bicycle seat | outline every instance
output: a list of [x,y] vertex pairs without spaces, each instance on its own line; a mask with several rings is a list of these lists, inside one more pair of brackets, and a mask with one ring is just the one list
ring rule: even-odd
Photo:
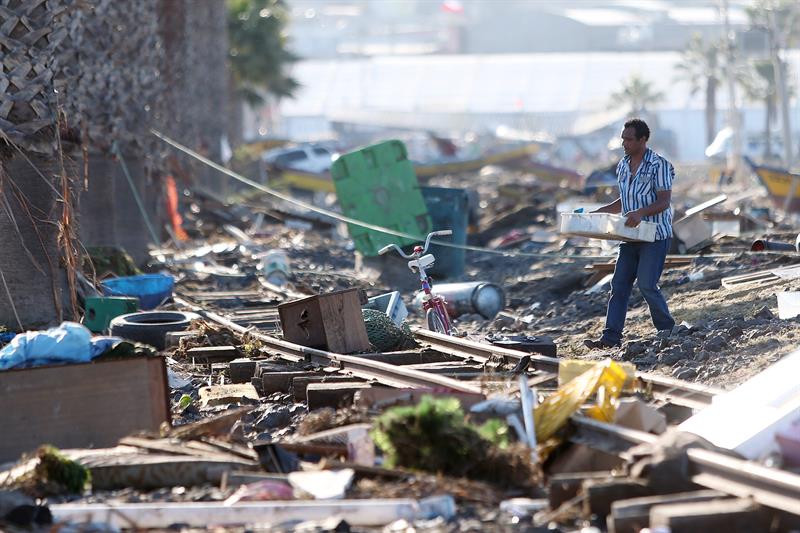
[[428,254],[416,259],[412,260],[408,262],[408,267],[413,270],[421,268],[428,268],[434,264],[435,258],[432,254]]

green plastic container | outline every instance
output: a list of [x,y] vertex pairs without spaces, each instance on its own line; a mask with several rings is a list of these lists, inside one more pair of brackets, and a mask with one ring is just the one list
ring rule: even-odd
[[422,241],[432,229],[432,223],[413,168],[403,143],[397,140],[389,140],[342,155],[332,164],[331,172],[339,203],[344,214],[351,218],[414,235],[419,235],[420,239],[407,239],[349,224],[349,232],[357,250],[365,256],[377,256],[380,248],[392,243],[403,246]]
[[[469,196],[467,190],[456,188],[430,187],[422,187],[421,191],[432,217],[434,231],[450,229],[453,233],[451,237],[439,237],[438,240],[464,246],[467,241],[467,231],[469,211]],[[430,269],[431,276],[435,278],[456,278],[463,275],[465,267],[465,249],[459,248],[447,247],[433,244],[428,251],[436,257],[435,265]]]
[[107,330],[110,322],[113,318],[121,315],[136,312],[139,308],[139,302],[138,298],[132,297],[87,297],[85,303],[85,314],[83,323],[90,331],[98,333]]

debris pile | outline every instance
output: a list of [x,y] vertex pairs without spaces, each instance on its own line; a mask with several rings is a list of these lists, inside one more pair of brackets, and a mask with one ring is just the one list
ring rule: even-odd
[[[590,204],[597,200],[524,173],[483,169],[476,189],[478,201],[464,220],[463,274],[453,279],[432,267],[430,278],[420,281],[404,259],[373,254],[382,242],[348,240],[334,216],[252,196],[233,205],[201,190],[184,196],[183,228],[190,238],[155,249],[141,273],[117,250],[89,254],[100,286],[87,282],[86,325],[115,337],[94,336],[83,326],[67,323],[56,331],[21,334],[0,350],[1,410],[9,415],[0,449],[0,521],[16,525],[99,522],[111,528],[228,527],[314,528],[339,531],[462,530],[501,531],[511,527],[546,528],[556,531],[631,531],[701,522],[711,532],[736,519],[756,531],[787,530],[786,516],[799,516],[797,391],[787,382],[774,402],[742,411],[750,421],[772,413],[777,421],[736,437],[755,445],[745,454],[725,441],[726,433],[701,432],[704,411],[729,406],[773,364],[791,363],[799,325],[791,294],[800,289],[800,256],[790,250],[749,251],[755,237],[789,242],[789,227],[739,214],[737,230],[702,239],[669,258],[661,284],[679,323],[672,331],[654,331],[641,296],[633,296],[625,341],[620,348],[588,351],[580,342],[601,329],[614,262],[612,245],[559,234],[559,204]],[[455,336],[427,330],[425,283],[447,295],[447,313],[458,329]],[[689,196],[678,196],[678,209],[713,225],[726,200],[693,212]],[[428,185],[471,188],[475,173],[430,179]],[[71,333],[80,336],[79,356],[52,360]],[[36,338],[51,339],[46,351],[28,354],[22,350]],[[414,213],[418,224],[433,231],[436,217]],[[747,200],[735,204],[753,214],[758,205]]]

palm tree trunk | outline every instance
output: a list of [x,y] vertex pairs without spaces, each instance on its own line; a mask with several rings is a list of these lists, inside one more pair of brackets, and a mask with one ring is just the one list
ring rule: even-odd
[[[220,139],[228,130],[228,76],[226,72],[227,54],[227,23],[225,2],[214,0],[159,0],[159,31],[164,42],[165,62],[165,77],[168,88],[165,100],[170,103],[164,115],[168,123],[165,128],[166,132],[184,144],[216,161],[220,160]],[[195,182],[218,192],[221,188],[221,178],[218,173],[199,163],[187,162]]]
[[713,141],[716,135],[716,98],[717,80],[713,77],[707,77],[705,111],[706,129],[706,146],[710,145]]
[[87,247],[106,246],[117,246],[115,212],[115,198],[116,180],[112,179],[117,165],[111,157],[91,153],[88,157],[88,188],[81,194],[80,207],[80,235],[82,244]]
[[772,118],[775,112],[774,107],[774,94],[768,94],[765,103],[765,127],[764,136],[765,144],[763,157],[766,161],[772,158],[771,129]]
[[[112,166],[112,177],[115,189],[114,218],[117,245],[126,251],[138,266],[145,263],[149,257],[148,246],[152,239],[147,223],[152,224],[154,230],[158,233],[160,226],[153,216],[152,209],[147,209],[149,204],[155,205],[155,200],[147,185],[146,172],[144,161],[140,158],[122,156],[128,171],[127,176],[120,160],[114,160]],[[134,192],[138,195],[139,199],[145,207],[145,215],[141,211]]]
[[66,274],[61,262],[58,242],[60,209],[64,205],[59,201],[60,189],[54,177],[61,174],[54,157],[29,156],[30,163],[18,153],[0,163],[0,247],[0,308],[0,324],[16,330],[35,329],[56,324],[66,318],[71,318]]

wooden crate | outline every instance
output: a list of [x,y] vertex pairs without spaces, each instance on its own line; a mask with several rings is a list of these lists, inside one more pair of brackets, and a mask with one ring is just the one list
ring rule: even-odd
[[278,307],[284,339],[289,342],[323,350],[344,354],[370,350],[370,345],[362,315],[358,289],[353,288],[314,296],[282,304]]
[[139,430],[157,431],[162,423],[171,421],[165,359],[161,357],[132,357],[83,364],[54,365],[0,372],[0,423],[3,433],[0,443],[0,463],[19,459],[21,453],[31,451],[43,444],[51,444],[60,448],[114,447],[119,439]]

